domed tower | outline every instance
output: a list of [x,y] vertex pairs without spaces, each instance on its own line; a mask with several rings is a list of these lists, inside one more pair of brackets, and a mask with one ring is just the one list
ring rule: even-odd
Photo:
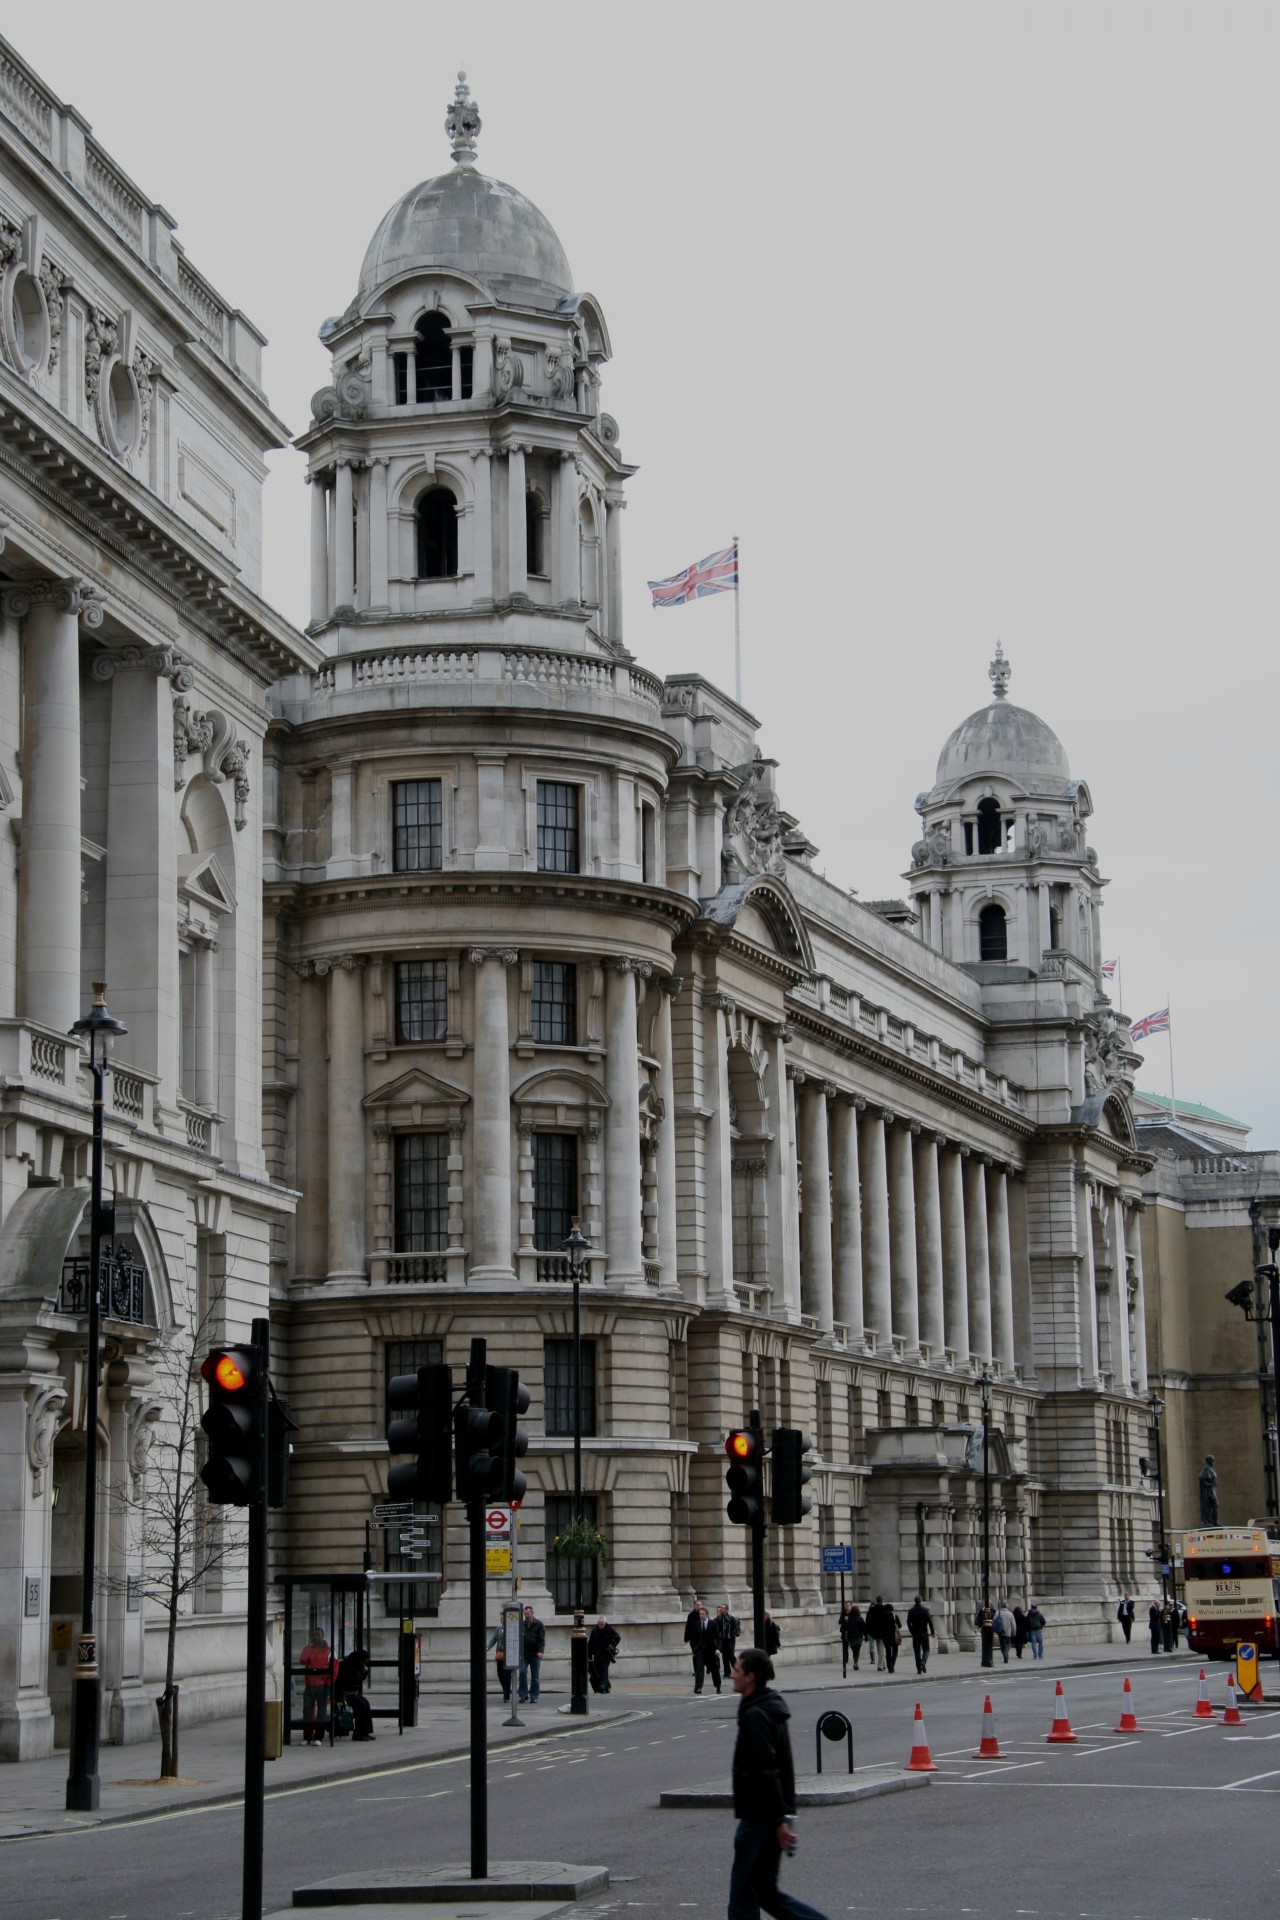
[[1100,964],[1099,915],[1103,882],[1084,827],[1093,809],[1086,783],[1072,779],[1064,747],[1042,719],[1007,699],[1011,669],[999,645],[988,672],[995,692],[990,704],[967,717],[950,735],[940,755],[934,787],[916,799],[925,831],[912,850],[911,893],[920,913],[922,938],[938,952],[994,981],[1009,977],[1008,968],[1039,973],[1052,955],[1051,970],[1061,971],[1061,955],[1069,955],[1095,975]]
[[600,369],[611,355],[604,318],[592,295],[575,293],[565,252],[546,217],[514,188],[477,171],[478,113],[462,73],[445,120],[454,168],[411,189],[383,217],[366,252],[355,297],[344,314],[324,323],[320,337],[332,355],[332,382],[313,397],[313,424],[297,443],[307,452],[312,499],[312,632],[333,654],[366,647],[406,623],[426,620],[461,637],[475,617],[498,618],[512,641],[615,652],[621,650],[620,519],[627,468],[618,457],[616,423],[600,410]]

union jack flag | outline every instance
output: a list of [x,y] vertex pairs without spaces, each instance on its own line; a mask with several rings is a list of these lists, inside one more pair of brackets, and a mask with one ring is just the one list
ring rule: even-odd
[[1101,963],[1100,971],[1103,978],[1108,979],[1114,978],[1118,964],[1118,959],[1113,959]]
[[647,582],[652,594],[652,606],[657,607],[676,606],[708,594],[736,590],[738,586],[738,548],[736,542],[729,547],[713,553],[675,575],[662,580]]
[[1148,1014],[1131,1026],[1131,1039],[1135,1042],[1147,1039],[1156,1033],[1169,1031],[1170,1027],[1169,1009],[1167,1008]]

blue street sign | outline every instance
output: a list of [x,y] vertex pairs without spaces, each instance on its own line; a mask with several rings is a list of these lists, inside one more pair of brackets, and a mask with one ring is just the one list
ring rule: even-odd
[[853,1550],[850,1544],[827,1546],[822,1547],[822,1570],[823,1574],[834,1573],[853,1573]]

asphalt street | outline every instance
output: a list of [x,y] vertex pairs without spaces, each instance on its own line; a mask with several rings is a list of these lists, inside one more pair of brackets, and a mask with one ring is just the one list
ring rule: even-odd
[[[919,1690],[937,1773],[928,1790],[804,1814],[799,1856],[784,1867],[784,1882],[827,1914],[931,1920],[1274,1920],[1280,1909],[1280,1711],[1256,1710],[1237,1729],[1222,1726],[1223,1668],[1209,1670],[1219,1719],[1195,1719],[1195,1670],[1136,1659],[1130,1667],[1141,1734],[1117,1735],[1123,1673],[1114,1667],[1067,1675],[1064,1694],[1077,1744],[1046,1744],[1054,1713],[1054,1678],[1027,1663],[933,1683]],[[736,1702],[727,1690],[698,1699],[647,1689],[613,1698],[629,1715],[608,1725],[588,1721],[490,1758],[490,1856],[607,1864],[613,1884],[572,1909],[579,1915],[723,1915],[733,1823],[729,1813],[658,1810],[659,1789],[728,1779]],[[239,1920],[241,1809],[195,1807],[117,1826],[4,1843],[6,1920]],[[466,1862],[469,1843],[468,1761],[431,1760],[374,1776],[297,1786],[267,1802],[266,1912],[289,1906],[292,1887],[359,1868]],[[827,1705],[842,1706],[853,1718],[858,1766],[907,1760],[916,1690],[837,1683],[793,1696],[793,1742],[800,1771],[813,1769],[815,1719]],[[977,1762],[983,1692],[990,1688],[1003,1758]],[[842,1750],[827,1747],[824,1767],[842,1764]]]

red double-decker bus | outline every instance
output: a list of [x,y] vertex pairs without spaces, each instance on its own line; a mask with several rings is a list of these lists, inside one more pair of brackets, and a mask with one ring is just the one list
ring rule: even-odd
[[1231,1657],[1241,1641],[1255,1643],[1260,1654],[1277,1652],[1277,1620],[1280,1615],[1280,1540],[1271,1537],[1263,1526],[1202,1528],[1187,1531],[1183,1540],[1183,1572],[1188,1640],[1191,1650],[1209,1657]]

